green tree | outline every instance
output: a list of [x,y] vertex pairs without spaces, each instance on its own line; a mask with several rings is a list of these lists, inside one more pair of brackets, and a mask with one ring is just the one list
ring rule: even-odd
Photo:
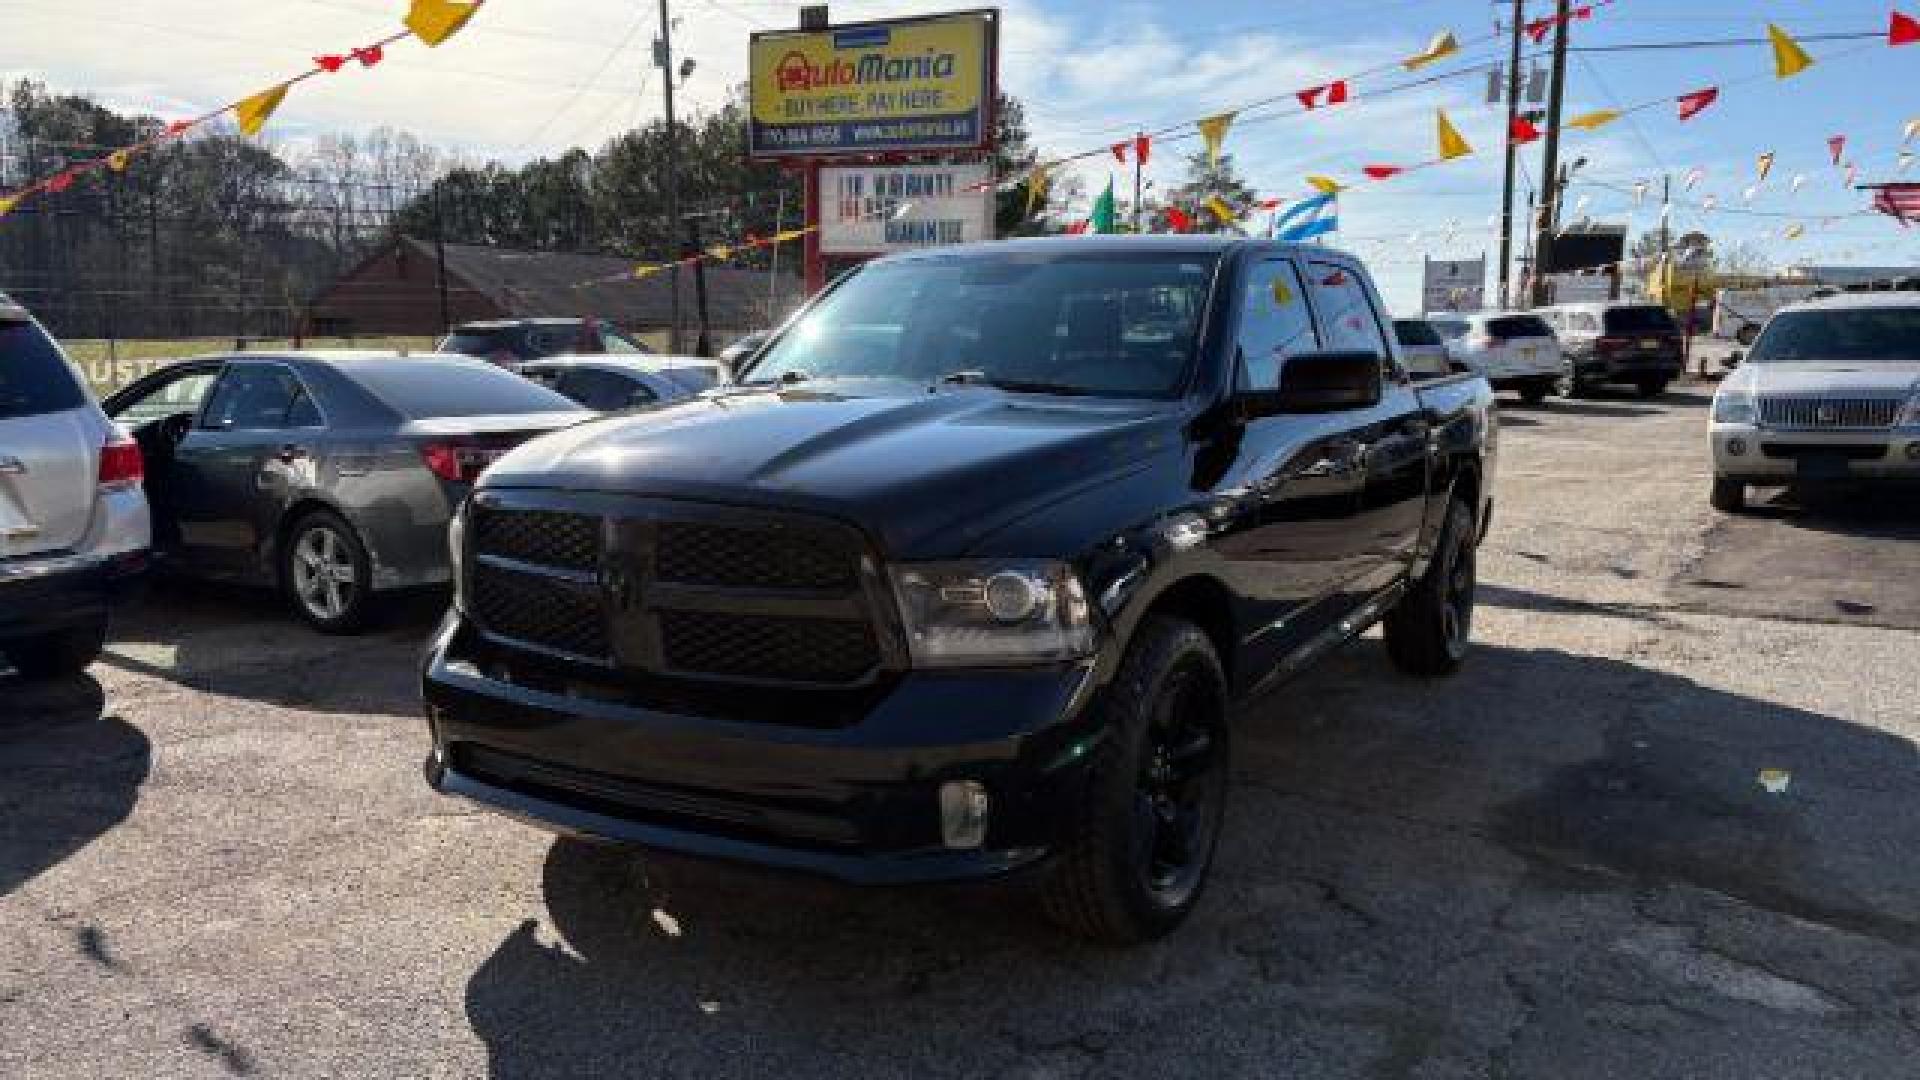
[[[1222,154],[1211,163],[1204,151],[1196,151],[1186,157],[1186,181],[1166,194],[1166,206],[1179,208],[1191,217],[1194,231],[1210,233],[1242,231],[1237,225],[1222,221],[1205,207],[1211,199],[1218,198],[1237,213],[1243,214],[1254,201],[1255,193],[1238,175],[1232,154]],[[1165,227],[1165,207],[1155,227]]]

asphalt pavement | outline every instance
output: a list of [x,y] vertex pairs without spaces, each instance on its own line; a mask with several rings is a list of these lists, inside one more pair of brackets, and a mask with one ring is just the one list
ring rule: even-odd
[[1430,685],[1395,674],[1374,634],[1242,713],[1228,826],[1210,890],[1192,921],[1169,940],[1131,952],[1094,949],[1056,935],[1018,888],[869,890],[688,860],[648,858],[553,837],[431,794],[419,775],[427,738],[415,705],[414,661],[435,616],[429,599],[369,638],[312,635],[263,596],[197,587],[163,587],[127,616],[89,677],[36,687],[0,675],[0,1077],[211,1076],[912,1076],[1690,1077],[1912,1077],[1920,1066],[1920,586],[1920,513],[1911,498],[1802,504],[1788,496],[1733,520],[1708,509],[1704,390],[1682,386],[1655,402],[1624,398],[1507,407],[1496,525],[1482,554],[1478,646],[1459,677]]

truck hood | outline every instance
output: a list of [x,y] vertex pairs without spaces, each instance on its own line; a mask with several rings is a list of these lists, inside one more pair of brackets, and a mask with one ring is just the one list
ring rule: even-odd
[[896,558],[952,558],[1004,523],[1148,463],[1155,454],[1177,452],[1181,410],[1172,402],[1126,402],[1013,394],[982,386],[927,388],[926,384],[846,380],[798,387],[730,389],[640,412],[597,420],[530,441],[493,464],[480,483],[483,488],[554,488],[792,508],[839,517],[864,527]]
[[1906,398],[1920,381],[1920,364],[1765,364],[1746,366],[1739,370],[1750,392],[1762,396],[1823,397],[1834,398]]

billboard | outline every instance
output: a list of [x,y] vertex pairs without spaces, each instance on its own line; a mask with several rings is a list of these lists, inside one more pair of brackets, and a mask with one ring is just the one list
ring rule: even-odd
[[1619,263],[1624,259],[1626,230],[1624,226],[1603,225],[1584,231],[1564,231],[1553,235],[1548,256],[1548,273],[1563,273],[1602,268]]
[[1425,264],[1422,309],[1424,313],[1474,311],[1483,309],[1486,262],[1483,257],[1466,260],[1427,260]]
[[952,165],[828,166],[820,171],[821,212],[820,251],[829,254],[880,254],[926,247],[993,239],[994,196],[985,162]]
[[989,145],[995,92],[997,12],[986,10],[845,25],[818,31],[769,31],[751,35],[748,152],[751,158],[816,157],[982,149]]

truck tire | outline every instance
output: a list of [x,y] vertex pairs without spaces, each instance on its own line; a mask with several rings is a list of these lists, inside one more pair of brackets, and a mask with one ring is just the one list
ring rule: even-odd
[[1746,506],[1745,497],[1747,484],[1731,478],[1715,476],[1711,484],[1710,503],[1715,510],[1728,514],[1738,514],[1744,512]]
[[56,632],[32,639],[0,644],[0,650],[20,675],[29,680],[49,679],[77,675],[91,665],[103,653],[107,630],[107,619],[102,617],[93,623]]
[[1670,380],[1666,378],[1651,378],[1640,380],[1636,385],[1640,397],[1644,399],[1651,399],[1659,397],[1667,390]]
[[1229,774],[1228,689],[1219,659],[1208,636],[1186,620],[1156,616],[1139,629],[1102,704],[1108,734],[1092,755],[1083,787],[1063,826],[1059,853],[1040,889],[1041,906],[1051,920],[1078,935],[1108,945],[1132,945],[1167,935],[1187,917],[1201,897],[1221,829]]
[[1520,388],[1519,395],[1522,401],[1529,406],[1538,406],[1542,404],[1552,391],[1554,386],[1553,382],[1544,380],[1528,383]]
[[1455,673],[1463,660],[1470,643],[1477,570],[1474,513],[1467,500],[1457,497],[1451,502],[1436,553],[1425,575],[1385,618],[1385,640],[1389,656],[1402,671],[1421,678],[1437,678]]
[[280,552],[281,578],[288,600],[296,612],[316,629],[325,634],[353,634],[366,627],[374,615],[376,599],[372,589],[371,561],[364,544],[348,521],[328,510],[313,510],[302,516],[288,531]]

